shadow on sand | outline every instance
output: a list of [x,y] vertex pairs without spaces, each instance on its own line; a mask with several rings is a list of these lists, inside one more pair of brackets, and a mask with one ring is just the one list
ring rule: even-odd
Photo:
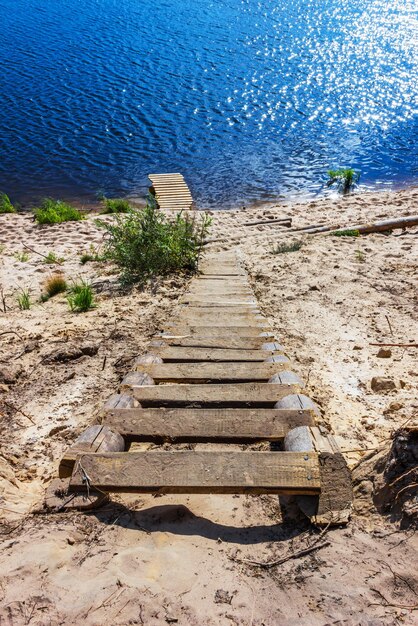
[[105,524],[117,526],[132,530],[136,530],[148,533],[163,532],[186,536],[200,536],[211,540],[246,545],[276,541],[285,541],[297,536],[309,528],[310,524],[299,512],[291,502],[284,502],[280,499],[282,521],[270,525],[236,526],[221,524],[196,515],[187,506],[174,504],[155,506],[139,510],[134,510],[118,503],[112,503],[94,513],[98,520]]

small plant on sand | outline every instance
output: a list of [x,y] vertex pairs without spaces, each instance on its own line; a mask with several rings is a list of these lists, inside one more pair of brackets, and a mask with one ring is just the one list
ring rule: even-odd
[[83,280],[73,284],[69,291],[67,299],[70,308],[72,312],[85,312],[96,307],[93,290],[90,284],[89,284]]
[[345,229],[347,230],[341,230],[329,233],[331,235],[339,237],[359,237],[361,233],[357,230],[349,229]]
[[94,261],[97,262],[101,262],[105,260],[105,258],[103,255],[99,254],[98,250],[95,248],[93,244],[91,244],[90,247],[90,252],[86,252],[80,255],[80,263],[84,265],[85,263]]
[[43,201],[40,207],[34,209],[35,218],[38,224],[55,224],[70,221],[77,221],[85,219],[84,214],[80,211],[67,203],[57,200],[46,198]]
[[43,262],[47,264],[61,264],[66,260],[62,257],[58,257],[55,252],[48,252],[48,253],[45,257]]
[[143,282],[154,276],[167,274],[184,270],[189,271],[196,271],[204,240],[212,220],[205,214],[192,213],[192,215],[179,213],[174,219],[167,218],[161,211],[157,210],[155,202],[149,197],[145,209],[136,210],[132,208],[124,215],[115,215],[115,223],[109,224],[99,220],[98,224],[106,229],[108,237],[105,249],[105,257],[114,262],[120,269],[122,282],[126,283]]
[[328,187],[336,184],[339,191],[343,193],[344,195],[349,193],[354,187],[358,182],[360,177],[360,173],[351,168],[341,168],[336,170],[328,170],[327,175],[328,173],[329,179],[327,185]]
[[128,200],[120,198],[111,199],[104,197],[102,199],[104,203],[104,208],[102,212],[103,214],[122,213],[126,213],[129,211],[130,207]]
[[6,193],[0,192],[0,214],[12,213],[16,213],[16,209],[11,202]]
[[300,250],[303,245],[303,241],[296,241],[290,244],[278,244],[272,251],[273,254],[281,254],[290,252],[294,252]]
[[20,293],[17,298],[18,305],[20,310],[29,310],[31,307],[30,293],[28,289],[22,289]]
[[65,279],[63,275],[59,273],[52,275],[45,280],[44,285],[44,293],[41,297],[41,300],[45,302],[48,299],[58,294],[66,291],[68,287]]
[[21,252],[16,252],[14,255],[17,260],[21,262],[26,262],[29,260],[29,256],[27,252],[23,251]]
[[359,249],[355,251],[356,255],[356,260],[360,263],[365,263],[366,259],[365,253]]

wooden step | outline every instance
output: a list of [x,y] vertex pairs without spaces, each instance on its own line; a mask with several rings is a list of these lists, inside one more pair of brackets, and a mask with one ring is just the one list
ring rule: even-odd
[[82,492],[87,489],[86,481],[97,489],[105,492],[170,493],[230,493],[318,494],[320,490],[320,477],[318,457],[317,453],[270,452],[178,451],[150,451],[142,452],[83,455],[82,464],[76,463],[70,484],[70,491]]
[[193,336],[203,336],[207,337],[211,336],[227,338],[228,337],[234,338],[247,337],[259,337],[261,336],[268,337],[272,336],[271,330],[267,324],[255,327],[251,327],[239,325],[235,326],[212,326],[214,325],[201,326],[187,325],[181,322],[168,324],[165,331],[162,335]]
[[159,355],[165,362],[185,362],[192,361],[196,362],[205,361],[214,361],[235,362],[244,361],[263,362],[270,356],[277,354],[273,351],[261,350],[225,349],[221,348],[181,347],[170,346],[166,347],[159,347],[157,346],[152,348],[152,352]]
[[[167,335],[162,338],[168,346],[189,347],[220,348],[227,349],[271,349],[281,353],[285,348],[277,342],[270,342],[264,337],[242,337],[234,338],[222,337],[216,338],[212,336],[207,337],[200,335],[181,337],[173,337]],[[270,343],[274,343],[274,347],[270,346],[266,346]]]
[[255,382],[230,384],[171,384],[149,385],[137,385],[131,382],[132,377],[127,375],[121,385],[121,391],[131,393],[136,400],[143,406],[160,405],[189,405],[193,403],[203,405],[223,403],[225,407],[248,405],[259,406],[267,406],[274,405],[281,398],[289,394],[299,393],[300,389],[299,385],[272,383],[259,383]]
[[289,368],[289,360],[283,357],[283,362],[267,363],[252,362],[228,363],[217,362],[177,363],[149,364],[138,363],[135,367],[136,371],[146,372],[151,376],[156,383],[179,382],[201,383],[210,382],[235,382],[268,381],[273,375],[282,370]]
[[314,424],[314,413],[309,410],[251,409],[227,409],[147,408],[111,408],[105,413],[104,424],[124,437],[134,441],[171,441],[184,442],[229,441],[237,443],[255,440],[275,441],[283,439],[289,431],[298,426],[310,426]]

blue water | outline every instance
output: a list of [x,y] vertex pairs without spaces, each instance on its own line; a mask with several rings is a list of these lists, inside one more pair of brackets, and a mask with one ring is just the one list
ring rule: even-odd
[[26,201],[45,195],[89,200],[99,191],[108,195],[145,194],[148,172],[180,171],[185,175],[200,206],[225,207],[297,194],[321,194],[328,167],[353,166],[361,170],[361,181],[366,188],[395,187],[416,183],[418,176],[417,132],[418,16],[416,0],[275,0],[0,0],[0,188],[15,200]]

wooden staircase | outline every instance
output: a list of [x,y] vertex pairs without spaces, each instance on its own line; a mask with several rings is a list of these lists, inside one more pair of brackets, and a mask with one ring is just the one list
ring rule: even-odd
[[[304,383],[291,369],[290,361],[260,313],[246,274],[233,253],[222,252],[204,257],[200,274],[192,280],[188,293],[182,298],[177,317],[150,344],[148,352],[137,359],[134,371],[128,373],[122,382],[120,392],[111,398],[105,406],[103,423],[89,428],[64,455],[60,465],[60,477],[70,477],[70,491],[77,493],[111,492],[194,493],[272,493],[298,496],[299,506],[317,523],[344,523],[348,520],[352,497],[349,471],[334,439],[318,425],[320,415],[316,406],[303,392]],[[146,451],[128,451],[135,441],[204,443],[212,445],[189,450],[161,449]],[[233,445],[256,441],[283,442],[281,451],[261,451],[239,450]],[[231,450],[219,449],[219,443],[231,443]]]

